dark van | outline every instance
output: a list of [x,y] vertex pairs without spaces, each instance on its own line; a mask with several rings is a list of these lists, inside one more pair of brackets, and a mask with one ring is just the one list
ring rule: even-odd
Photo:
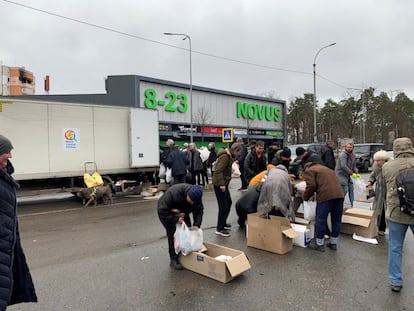
[[355,156],[356,160],[356,165],[357,167],[360,172],[368,172],[370,167],[372,167],[373,163],[373,156],[377,151],[382,150],[386,150],[384,144],[380,143],[366,143],[364,144],[354,144],[354,147],[353,152]]

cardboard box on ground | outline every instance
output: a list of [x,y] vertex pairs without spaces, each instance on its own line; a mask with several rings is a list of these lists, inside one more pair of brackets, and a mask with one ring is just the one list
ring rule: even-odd
[[299,235],[291,226],[290,222],[287,218],[275,216],[270,216],[269,219],[261,217],[261,213],[248,214],[248,217],[246,230],[247,240],[247,246],[256,248],[279,254],[284,254],[292,250],[293,246],[293,239]]
[[206,242],[204,242],[204,247],[199,251],[190,253],[186,256],[180,254],[180,262],[184,268],[224,283],[229,282],[237,276],[250,269],[251,266],[244,252],[215,244]]
[[[311,242],[311,228],[310,224],[303,224],[291,223],[292,228],[298,233],[298,236],[292,239],[293,245],[294,245],[302,247],[307,247]],[[312,230],[313,232],[313,227]]]
[[360,236],[368,238],[372,238],[376,237],[378,232],[377,229],[376,218],[377,220],[377,212],[373,210],[370,210],[362,208],[345,208],[342,217],[341,233],[350,234],[354,233]]

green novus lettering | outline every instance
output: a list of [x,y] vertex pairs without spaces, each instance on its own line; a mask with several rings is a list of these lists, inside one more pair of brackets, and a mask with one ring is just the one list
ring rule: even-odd
[[281,111],[280,107],[267,105],[262,105],[251,103],[243,103],[239,101],[237,104],[237,118],[251,119],[252,120],[256,119],[260,120],[267,119],[265,120],[270,121],[281,122]]

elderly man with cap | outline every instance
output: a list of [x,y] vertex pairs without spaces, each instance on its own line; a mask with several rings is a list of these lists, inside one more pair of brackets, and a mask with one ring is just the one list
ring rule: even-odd
[[34,286],[21,244],[19,235],[17,215],[16,194],[16,190],[20,187],[11,175],[14,173],[14,168],[9,160],[12,156],[11,151],[13,147],[9,139],[0,134],[0,236],[0,310],[5,310],[8,305],[24,302],[37,302],[37,298]]
[[178,260],[179,254],[175,254],[174,241],[174,235],[176,228],[176,224],[185,222],[188,227],[191,228],[191,221],[189,215],[191,212],[193,215],[193,225],[192,229],[196,230],[200,228],[202,221],[204,208],[202,201],[203,189],[198,185],[192,185],[184,183],[171,186],[158,201],[158,215],[161,222],[166,230],[168,241],[170,260],[170,265],[177,270],[182,270],[182,267]]
[[384,164],[382,168],[382,172],[386,185],[386,218],[388,221],[389,234],[388,251],[388,274],[391,285],[392,292],[400,292],[403,286],[402,264],[403,250],[403,245],[408,226],[414,234],[414,216],[403,213],[400,209],[400,203],[396,185],[396,178],[402,170],[413,167],[414,165],[414,150],[411,139],[404,137],[395,139],[393,145],[394,159]]

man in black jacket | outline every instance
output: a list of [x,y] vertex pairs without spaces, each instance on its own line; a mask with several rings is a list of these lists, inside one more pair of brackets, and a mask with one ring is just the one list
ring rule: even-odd
[[250,181],[254,176],[263,171],[266,170],[267,163],[267,159],[265,154],[264,153],[264,142],[260,140],[256,142],[255,146],[251,151],[246,157],[245,161],[244,166],[247,182],[251,182]]
[[198,185],[192,185],[184,183],[171,186],[158,201],[158,215],[161,222],[166,230],[168,241],[170,260],[170,265],[178,270],[182,270],[182,267],[178,260],[179,254],[176,254],[174,246],[174,236],[176,228],[176,224],[185,222],[188,227],[191,228],[191,221],[189,215],[191,212],[193,215],[193,230],[197,230],[200,228],[202,221],[204,208],[202,202],[203,189]]
[[187,168],[189,164],[189,160],[187,156],[184,152],[180,151],[178,145],[175,145],[173,150],[168,156],[165,162],[166,166],[172,170],[173,184],[184,183],[187,173]]
[[332,141],[328,141],[326,145],[326,148],[323,149],[322,154],[322,160],[324,163],[324,165],[333,170],[335,170],[336,163],[333,150],[334,148],[334,142]]

